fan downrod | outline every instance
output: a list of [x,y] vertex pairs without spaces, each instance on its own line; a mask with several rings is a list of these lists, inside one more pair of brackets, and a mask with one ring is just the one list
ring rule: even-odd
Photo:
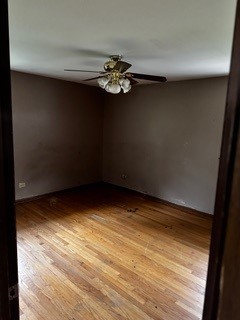
[[119,61],[123,58],[122,55],[111,55],[109,56],[110,60],[117,62]]

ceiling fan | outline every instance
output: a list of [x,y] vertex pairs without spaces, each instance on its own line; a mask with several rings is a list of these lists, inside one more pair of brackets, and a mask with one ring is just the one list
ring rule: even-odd
[[165,82],[167,81],[166,77],[128,72],[127,71],[132,65],[122,60],[122,55],[111,55],[108,60],[104,65],[104,71],[95,71],[72,69],[64,69],[64,71],[80,72],[84,72],[97,73],[101,75],[99,76],[84,80],[85,81],[97,80],[100,87],[104,89],[108,92],[113,94],[117,94],[121,92],[121,89],[125,93],[129,92],[132,85],[135,85],[139,83],[136,79],[140,79],[159,82]]

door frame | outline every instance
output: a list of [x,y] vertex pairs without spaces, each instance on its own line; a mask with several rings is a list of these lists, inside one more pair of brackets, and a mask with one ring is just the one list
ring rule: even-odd
[[[209,263],[204,309],[203,320],[226,319],[226,311],[231,320],[239,319],[239,314],[235,310],[239,303],[239,295],[235,294],[229,299],[227,294],[234,285],[240,287],[240,261],[234,253],[239,246],[238,237],[232,237],[233,231],[240,235],[239,203],[240,185],[239,173],[240,163],[240,133],[239,129],[240,109],[240,37],[240,0],[238,0],[232,56],[224,124],[220,162],[212,234]],[[11,86],[9,52],[8,5],[8,0],[1,0],[0,9],[0,122],[0,252],[1,256],[0,263],[0,320],[19,320],[19,303],[17,287],[18,282],[16,237],[14,177],[13,144],[11,100]],[[232,272],[225,273],[225,269],[229,270],[233,264]]]
[[[233,39],[231,63],[229,78],[223,129],[221,150],[215,206],[211,240],[207,282],[204,307],[203,320],[222,319],[239,319],[239,313],[230,313],[233,308],[233,304],[239,305],[240,290],[238,288],[239,296],[236,291],[232,291],[230,301],[222,300],[225,296],[225,291],[230,285],[239,280],[238,286],[240,286],[240,275],[238,274],[240,269],[240,259],[236,256],[236,251],[240,246],[237,235],[240,234],[240,207],[239,203],[240,199],[239,159],[240,145],[240,133],[239,129],[240,115],[240,16],[240,0],[237,3],[234,33]],[[228,310],[228,317],[222,318],[223,309]],[[228,275],[225,270],[229,270]]]
[[0,320],[15,320],[19,319],[18,279],[17,258],[16,233],[15,210],[14,172],[13,143],[12,117],[11,102],[11,87],[9,49],[8,11],[8,0],[1,0],[0,5],[0,86],[0,276]]

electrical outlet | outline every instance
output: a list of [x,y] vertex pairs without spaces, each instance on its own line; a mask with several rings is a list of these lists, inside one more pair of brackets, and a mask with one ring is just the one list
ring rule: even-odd
[[121,176],[123,180],[124,178],[124,181],[127,177],[127,175],[126,174],[122,174]]
[[19,182],[19,188],[25,188],[26,187],[26,183],[25,182],[21,182],[20,184]]

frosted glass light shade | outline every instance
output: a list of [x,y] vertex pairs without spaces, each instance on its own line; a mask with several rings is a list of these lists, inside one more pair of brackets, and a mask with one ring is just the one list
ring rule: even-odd
[[110,77],[103,76],[105,77],[101,77],[97,80],[100,87],[106,90],[106,92],[114,94],[117,94],[121,92],[121,88],[125,94],[126,93],[131,90],[131,84],[129,80],[129,79],[122,77],[123,78],[113,79]]
[[121,90],[121,86],[118,84],[113,83],[115,84],[110,84],[109,87],[109,92],[113,94],[117,94],[120,93]]
[[120,86],[122,86],[123,83],[125,79],[123,78],[122,77],[119,81]]
[[124,81],[122,83],[122,88],[124,89],[128,89],[130,85],[130,80],[128,79],[124,79]]
[[123,92],[126,93],[130,91],[131,90],[131,86],[130,84],[127,88],[123,88]]
[[107,84],[105,87],[106,92],[110,93],[109,86],[110,88],[110,84]]
[[109,81],[109,79],[105,77],[100,78],[98,79],[98,83],[101,88],[105,88],[107,84]]

